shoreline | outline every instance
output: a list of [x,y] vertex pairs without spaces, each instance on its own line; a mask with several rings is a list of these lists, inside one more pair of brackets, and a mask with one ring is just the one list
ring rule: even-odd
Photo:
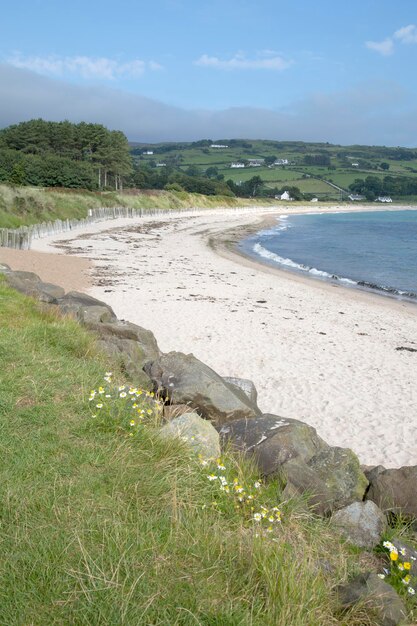
[[[254,212],[209,212],[176,218],[166,215],[148,219],[116,221],[57,237],[59,250],[51,244],[53,237],[35,242],[37,250],[52,251],[70,266],[80,255],[92,265],[90,294],[110,304],[119,318],[127,319],[153,332],[162,351],[191,352],[221,375],[253,379],[258,390],[260,407],[263,411],[301,420],[315,427],[320,435],[332,445],[352,448],[364,464],[391,467],[416,464],[417,457],[414,444],[417,434],[413,413],[417,400],[417,355],[407,351],[404,346],[417,347],[415,308],[413,304],[338,285],[317,281],[256,262],[229,249],[232,236],[261,229],[263,216],[275,221],[275,215],[296,212],[286,206]],[[310,206],[301,212],[311,212]],[[368,208],[354,207],[356,211]]]
[[[243,264],[283,278],[290,278],[297,282],[308,284],[313,284],[317,287],[326,290],[330,287],[341,288],[352,294],[352,298],[361,293],[365,298],[370,297],[373,301],[374,297],[382,301],[388,301],[388,306],[393,303],[409,306],[416,312],[417,301],[385,292],[381,290],[368,288],[357,284],[350,285],[340,281],[317,277],[307,273],[303,273],[263,261],[255,255],[250,255],[238,247],[239,243],[252,235],[267,229],[277,223],[271,216],[267,216],[257,225],[249,225],[231,229],[208,239],[208,245],[219,255]],[[416,207],[408,210],[417,210]]]

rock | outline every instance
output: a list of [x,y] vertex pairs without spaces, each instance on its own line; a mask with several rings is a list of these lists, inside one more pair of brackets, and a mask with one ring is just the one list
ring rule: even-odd
[[302,495],[306,496],[307,504],[317,515],[326,516],[330,514],[334,508],[332,505],[332,494],[324,482],[300,457],[289,461],[282,468],[283,481],[285,485],[282,494],[282,499],[287,500]]
[[8,265],[4,263],[0,263],[0,272],[5,273],[3,272],[11,271],[11,269]]
[[88,323],[87,326],[98,334],[101,340],[108,343],[115,342],[122,346],[126,342],[133,342],[138,344],[144,353],[143,363],[158,359],[161,353],[158,347],[157,342],[152,332],[132,323],[121,320],[118,320],[113,323]]
[[231,442],[236,449],[247,453],[255,458],[263,476],[273,475],[282,469],[283,464],[294,458],[299,458],[306,462],[327,445],[318,435],[314,428],[300,421],[289,418],[284,418],[270,414],[265,414],[250,420],[243,419],[231,422],[223,426],[220,430],[220,435],[224,443]]
[[57,299],[62,297],[65,293],[64,289],[54,284],[41,281],[38,275],[31,272],[15,271],[6,271],[4,274],[8,285],[14,289],[26,295],[34,297],[42,302],[54,304],[57,303]]
[[160,429],[160,437],[169,438],[177,437],[188,444],[195,453],[201,456],[203,460],[217,459],[221,455],[219,434],[214,427],[209,421],[202,418],[195,412],[189,412],[173,419]]
[[44,301],[51,301],[54,303],[65,295],[65,290],[61,287],[54,284],[40,281],[36,286],[36,296],[39,300]]
[[136,385],[150,391],[153,386],[150,379],[143,370],[144,365],[156,359],[161,355],[155,338],[152,332],[128,322],[116,320],[112,323],[84,322],[89,329],[94,330],[99,336],[98,345],[102,350],[111,356],[117,358],[121,368]]
[[327,446],[327,448],[321,451],[308,462],[309,467],[320,477],[332,495],[331,506],[333,510],[344,507],[357,500],[363,500],[368,484],[366,477],[360,467],[360,463],[358,458],[352,450],[344,448]]
[[376,466],[361,466],[361,468],[370,484],[371,483],[372,483],[380,473],[382,473],[386,469],[383,465],[380,465]]
[[379,626],[395,626],[399,624],[405,619],[407,614],[405,606],[403,602],[393,588],[378,577],[375,573],[367,572],[357,576],[349,583],[338,588],[338,596],[341,606],[346,609],[350,608],[358,602],[362,602],[376,613]]
[[220,435],[223,443],[231,442],[235,448],[244,452],[255,459],[263,476],[279,476],[285,486],[283,494],[285,499],[298,494],[308,494],[308,504],[313,507],[318,514],[325,515],[356,500],[362,500],[368,483],[361,469],[356,455],[350,450],[331,447],[318,436],[314,428],[300,421],[268,414],[248,420],[243,419],[224,424],[220,430]]
[[[41,280],[39,276],[33,272],[23,271],[10,271],[10,280],[11,279],[19,280],[20,281],[30,283],[34,283],[41,282]],[[9,272],[6,272],[6,274],[9,274]]]
[[379,473],[372,481],[369,489],[366,495],[366,499],[374,502],[384,511],[388,511],[415,519],[417,518],[417,466],[409,466],[396,469],[387,469]]
[[88,325],[103,322],[107,322],[116,321],[116,315],[109,305],[90,296],[79,292],[71,291],[57,301],[57,303],[62,313],[76,317],[77,320]]
[[154,390],[166,398],[173,404],[187,404],[196,409],[204,418],[213,421],[218,427],[231,420],[246,418],[253,418],[260,414],[258,407],[250,402],[246,395],[239,389],[225,382],[216,372],[200,361],[192,354],[187,355],[177,352],[171,352],[161,356],[152,363],[145,366],[145,371],[154,383]]
[[243,391],[252,403],[256,405],[258,396],[256,388],[254,384],[251,380],[247,379],[232,377],[223,377],[223,380],[230,385],[237,387]]
[[143,366],[147,362],[147,358],[145,352],[139,344],[133,340],[121,339],[116,336],[111,339],[107,338],[106,340],[100,339],[97,342],[97,346],[101,349],[113,359],[117,360],[119,366],[122,372],[124,372],[134,385],[145,390],[151,391],[154,388],[152,382],[143,370]]
[[365,502],[355,502],[335,512],[331,518],[331,522],[349,542],[357,546],[365,548],[374,548],[380,541],[382,535],[387,525],[385,516],[379,508],[371,501]]

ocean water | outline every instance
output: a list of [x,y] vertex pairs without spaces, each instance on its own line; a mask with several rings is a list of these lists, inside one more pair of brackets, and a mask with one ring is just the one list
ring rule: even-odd
[[267,264],[332,282],[339,282],[355,287],[373,290],[399,298],[417,300],[417,210],[295,215],[280,217],[275,227],[256,233],[239,244],[241,251]]

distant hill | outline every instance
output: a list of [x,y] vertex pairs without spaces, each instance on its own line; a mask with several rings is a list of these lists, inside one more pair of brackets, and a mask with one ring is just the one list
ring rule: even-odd
[[417,197],[417,149],[354,145],[344,146],[321,143],[311,143],[283,141],[225,139],[205,140],[190,142],[149,144],[134,142],[129,143],[136,168],[144,170],[162,170],[166,168],[201,176],[205,175],[242,185],[256,175],[264,181],[264,194],[269,195],[286,187],[297,187],[306,198],[315,196],[322,200],[346,199],[351,192],[362,193],[371,201],[379,195],[391,195],[396,199]]

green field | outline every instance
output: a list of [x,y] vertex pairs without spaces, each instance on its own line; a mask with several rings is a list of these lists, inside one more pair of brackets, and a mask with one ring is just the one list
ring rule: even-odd
[[[287,185],[295,185],[303,192],[308,193],[327,194],[329,198],[338,198],[338,192],[324,182],[328,180],[348,191],[351,184],[357,179],[365,179],[369,176],[375,176],[381,180],[387,175],[398,177],[406,177],[417,180],[417,151],[403,148],[390,148],[374,146],[338,146],[327,144],[311,144],[300,142],[257,141],[249,140],[236,141],[221,140],[214,142],[229,145],[228,149],[211,148],[207,145],[181,144],[153,145],[155,152],[154,156],[142,156],[139,148],[135,157],[137,163],[167,162],[169,164],[175,162],[175,167],[185,171],[190,167],[198,167],[203,175],[207,167],[216,167],[225,180],[229,179],[236,182],[249,180],[253,176],[258,175],[271,187],[283,188]],[[234,169],[230,167],[232,162],[273,156],[279,159],[288,159],[290,165],[269,167],[247,167],[243,169]],[[305,159],[312,156],[327,158],[327,165],[306,164]],[[399,197],[395,199],[406,201],[406,198]],[[358,167],[354,167],[351,163],[358,163]]]

